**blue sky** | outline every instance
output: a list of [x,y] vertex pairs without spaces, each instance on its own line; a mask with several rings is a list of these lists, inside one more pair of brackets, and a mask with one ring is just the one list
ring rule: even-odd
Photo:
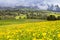
[[54,4],[54,5],[58,4],[60,7],[60,0],[0,0],[0,5],[5,6],[13,6],[17,5],[17,6],[22,5],[29,6],[27,5],[32,5],[33,6],[37,4]]

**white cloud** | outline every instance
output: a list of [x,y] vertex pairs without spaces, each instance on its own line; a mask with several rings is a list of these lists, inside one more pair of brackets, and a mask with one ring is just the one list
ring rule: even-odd
[[20,6],[18,5],[23,5],[27,6],[30,5],[34,6],[37,5],[33,3],[35,3],[39,4],[37,3],[42,4],[40,3],[44,4],[42,3],[47,4],[52,4],[56,5],[56,4],[60,5],[60,0],[0,0],[0,5],[4,4],[4,5],[8,6],[8,5],[12,6],[11,5],[13,6],[16,5]]

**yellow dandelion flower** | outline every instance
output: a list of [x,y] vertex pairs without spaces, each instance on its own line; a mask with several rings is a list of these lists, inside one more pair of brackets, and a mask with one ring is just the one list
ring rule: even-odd
[[45,40],[43,37],[42,39],[38,39],[41,40]]
[[7,40],[9,37],[11,36],[7,36]]
[[46,33],[42,33],[43,36],[46,36]]
[[36,33],[33,33],[33,36],[36,36]]
[[34,40],[38,40],[35,38],[31,39]]
[[38,39],[41,40],[43,39]]
[[52,36],[55,37],[55,35]]
[[12,40],[14,39],[10,39],[8,40]]
[[53,39],[48,39],[51,40]]
[[46,39],[48,40],[52,40],[54,39],[48,38]]
[[60,33],[56,36],[60,37]]
[[19,40],[18,38],[17,40]]

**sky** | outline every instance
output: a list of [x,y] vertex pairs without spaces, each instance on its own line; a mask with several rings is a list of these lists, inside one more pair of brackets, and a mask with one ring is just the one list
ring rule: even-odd
[[60,0],[0,0],[0,5],[3,6],[14,6],[18,5],[16,6],[22,5],[27,6],[32,5],[33,6],[43,4],[50,4],[57,5],[57,3],[60,7]]

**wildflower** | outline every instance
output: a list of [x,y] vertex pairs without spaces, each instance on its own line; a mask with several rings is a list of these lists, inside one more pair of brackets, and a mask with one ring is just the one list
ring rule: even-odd
[[18,38],[17,40],[19,40]]
[[42,33],[43,36],[46,36],[46,33]]
[[35,38],[31,39],[34,40],[38,40]]
[[38,39],[41,40],[43,39]]
[[36,36],[36,33],[33,33],[33,36]]
[[55,37],[55,35],[52,36]]
[[11,36],[7,36],[7,40],[9,37]]
[[8,40],[12,40],[14,39],[10,39]]
[[56,36],[60,37],[60,33]]
[[51,40],[53,39],[48,39]]

